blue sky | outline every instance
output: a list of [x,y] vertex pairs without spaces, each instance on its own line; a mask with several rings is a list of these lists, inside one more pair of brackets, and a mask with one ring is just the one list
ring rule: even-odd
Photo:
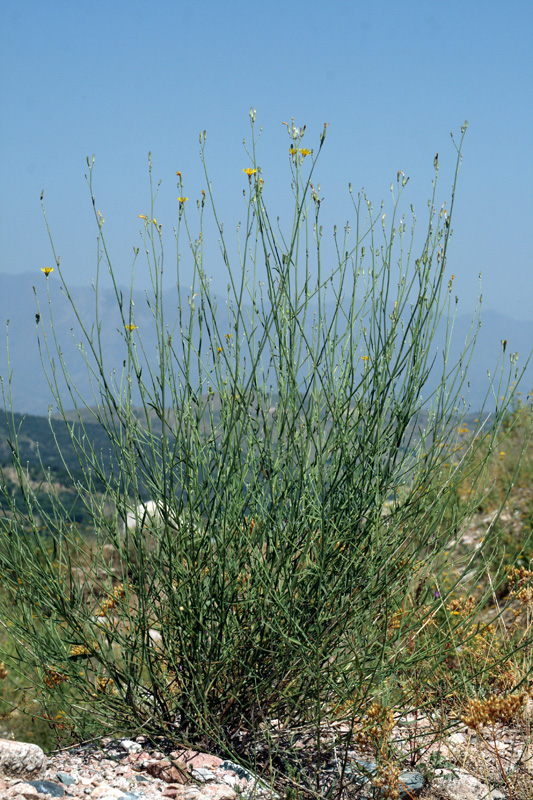
[[[206,185],[198,155],[198,132],[207,130],[207,159],[220,216],[232,232],[244,214],[242,168],[249,165],[241,143],[249,134],[248,111],[253,104],[263,131],[258,151],[273,216],[289,214],[290,177],[284,120],[308,125],[304,145],[316,148],[325,121],[329,131],[317,170],[323,202],[325,231],[354,218],[346,184],[365,189],[377,207],[400,168],[410,179],[405,197],[405,211],[411,202],[422,220],[431,188],[434,154],[440,152],[439,200],[448,200],[453,177],[454,152],[449,133],[469,121],[454,218],[454,237],[448,263],[463,312],[474,306],[482,271],[483,306],[520,319],[533,319],[532,239],[533,199],[533,5],[530,0],[451,0],[443,5],[420,0],[372,3],[336,0],[301,3],[224,0],[110,1],[20,0],[0,8],[1,117],[1,224],[0,283],[2,273],[36,272],[52,261],[38,197],[44,188],[47,212],[65,273],[73,284],[88,284],[95,273],[96,232],[86,180],[86,155],[96,154],[95,191],[119,282],[128,283],[133,245],[139,244],[140,213],[148,209],[147,153],[152,151],[154,179],[162,181],[157,212],[172,252],[171,230],[177,219],[176,169],[183,173],[186,194],[193,200]],[[214,242],[209,250],[215,287],[222,290],[226,282]]]

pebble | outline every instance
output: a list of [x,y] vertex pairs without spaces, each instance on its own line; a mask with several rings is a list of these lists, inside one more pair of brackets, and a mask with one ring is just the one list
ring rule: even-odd
[[56,779],[60,782],[67,786],[71,785],[75,783],[75,779],[70,775],[66,773],[58,772],[56,775]]
[[65,793],[64,789],[57,783],[47,780],[33,780],[28,782],[28,784],[34,787],[38,793],[46,796],[57,797],[63,797]]
[[[155,748],[144,736],[136,738],[102,739],[99,745],[81,745],[46,758],[40,749],[23,751],[21,743],[14,743],[4,751],[5,774],[0,774],[0,800],[45,800],[56,797],[70,800],[203,800],[280,800],[279,796],[253,773],[236,763],[207,753],[177,748],[171,741],[161,738]],[[431,785],[443,800],[479,800],[486,798],[502,800],[504,796],[496,787],[489,787],[462,769],[437,769]],[[345,774],[346,788],[354,800],[370,797],[372,792],[371,777],[379,769],[374,761],[360,758],[356,752],[350,752]],[[424,789],[425,781],[421,772],[404,770],[400,775],[400,800],[409,800],[418,797]],[[326,768],[330,777],[329,784],[332,789],[338,776],[338,762],[333,762]],[[13,768],[9,774],[8,749],[13,755]],[[464,737],[456,732],[453,744],[458,745]],[[42,772],[37,779],[34,774],[38,769]],[[29,774],[21,774],[24,767]]]
[[123,749],[130,753],[137,753],[142,751],[142,745],[138,742],[127,739],[123,739],[120,743]]
[[[0,777],[0,784],[5,780],[6,794],[0,785],[0,800],[45,800],[49,798],[82,798],[86,800],[198,800],[236,800],[238,793],[240,797],[269,798],[271,794],[256,777],[236,764],[206,753],[187,750],[175,750],[171,742],[162,739],[159,748],[154,749],[143,736],[136,739],[101,740],[100,747],[85,745],[58,753],[47,759],[39,748],[12,743],[5,750],[10,754],[5,759],[7,774],[11,755],[16,775]],[[30,780],[31,772],[39,769],[42,774],[38,780]],[[23,765],[28,774],[24,775],[19,765]]]
[[[420,772],[410,771],[401,771],[399,778],[400,787],[399,792],[399,800],[408,800],[419,795],[425,786],[425,778]],[[359,769],[348,766],[345,773],[352,776],[353,782],[357,787],[363,789],[369,781],[368,775],[373,775],[377,770],[377,764],[374,762],[366,761],[355,757],[351,762],[358,765]]]
[[192,770],[192,776],[202,782],[215,781],[216,777],[214,773],[210,769],[200,767]]

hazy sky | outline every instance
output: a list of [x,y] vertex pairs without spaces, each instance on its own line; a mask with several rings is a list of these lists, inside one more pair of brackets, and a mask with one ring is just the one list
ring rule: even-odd
[[[52,260],[38,199],[43,188],[48,216],[65,272],[75,284],[88,284],[95,273],[96,231],[85,177],[87,155],[96,154],[95,192],[119,281],[128,282],[133,245],[139,244],[140,214],[149,208],[147,153],[152,151],[154,179],[162,180],[156,216],[163,225],[170,266],[172,262],[172,229],[177,219],[176,169],[182,172],[192,222],[195,200],[206,185],[199,159],[198,133],[205,128],[210,175],[221,218],[232,232],[244,214],[242,190],[248,184],[241,168],[250,165],[241,143],[249,134],[248,111],[253,104],[263,131],[257,150],[273,217],[289,213],[290,178],[285,120],[308,125],[304,145],[315,149],[325,122],[330,126],[316,175],[322,189],[325,231],[354,218],[347,187],[365,188],[377,207],[400,169],[410,177],[404,207],[414,204],[418,219],[423,219],[431,189],[434,153],[440,152],[439,200],[448,200],[453,177],[454,151],[450,136],[469,120],[453,224],[455,232],[448,263],[464,312],[474,306],[481,271],[484,306],[520,319],[533,319],[533,103],[533,3],[529,0],[450,0],[443,4],[419,0],[370,2],[309,0],[305,3],[223,0],[155,0],[149,3],[132,0],[18,0],[0,7],[1,111],[1,215],[0,292],[2,273],[36,272]],[[215,287],[226,285],[222,265],[211,242],[212,271]]]

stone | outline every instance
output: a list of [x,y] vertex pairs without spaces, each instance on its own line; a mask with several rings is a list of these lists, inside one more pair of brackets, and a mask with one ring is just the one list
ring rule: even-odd
[[500,800],[503,796],[499,790],[495,789],[490,789],[483,783],[465,770],[459,768],[451,770],[437,770],[431,785],[432,790],[439,792],[438,796],[444,800]]
[[125,792],[115,787],[112,787],[107,784],[101,784],[97,787],[96,787],[90,795],[91,800],[138,800],[141,796],[129,792]]
[[72,785],[76,782],[74,778],[70,775],[66,773],[58,772],[56,775],[57,780],[64,784],[66,786]]
[[463,744],[467,741],[465,737],[461,732],[457,732],[452,734],[449,736],[449,741],[454,744]]
[[210,783],[202,787],[200,791],[194,794],[191,791],[194,787],[188,787],[188,791],[182,795],[183,800],[194,800],[198,798],[202,800],[236,800],[237,796],[235,791],[225,784],[214,784]]
[[169,759],[165,759],[149,762],[146,766],[146,771],[153,777],[161,779],[168,783],[179,783],[184,784],[187,780],[187,764],[181,761],[176,762],[178,766],[174,766]]
[[216,784],[210,783],[202,786],[195,785],[177,786],[169,787],[163,791],[162,797],[172,798],[172,800],[236,800],[238,794],[225,784]]
[[399,777],[400,787],[400,800],[409,800],[413,797],[417,797],[422,791],[425,785],[425,777],[419,772],[402,771]]
[[0,739],[0,777],[6,777],[26,779],[37,778],[42,774],[46,766],[47,759],[42,749],[38,746],[34,744],[14,741],[4,739]]
[[48,780],[35,780],[33,781],[28,781],[28,784],[34,787],[40,795],[55,797],[63,797],[65,793],[64,789],[56,783]]
[[233,787],[245,797],[251,797],[256,798],[266,796],[272,799],[277,800],[279,797],[270,787],[246,769],[232,761],[226,760],[220,764],[218,772],[219,778],[231,788]]
[[178,750],[171,752],[170,756],[175,760],[182,761],[186,763],[189,769],[207,768],[213,770],[222,765],[224,760],[212,754],[210,754],[192,750]]
[[[29,795],[25,795],[18,793],[15,795],[8,793],[9,794],[5,795],[6,800],[30,800],[30,796]],[[31,797],[38,798],[38,793]]]
[[247,781],[255,781],[255,777],[247,770],[239,765],[231,761],[227,760],[220,764],[220,768],[224,770],[228,770],[234,772],[238,777]]
[[[409,800],[420,795],[425,785],[425,779],[422,773],[416,772],[404,771],[399,774],[399,796],[400,800]],[[359,788],[361,788],[367,784],[369,780],[369,776],[374,775],[377,771],[377,766],[376,762],[365,761],[358,758],[353,758],[352,763],[357,765],[357,768],[348,766],[345,773],[347,779]],[[456,796],[453,800],[457,800]]]
[[204,767],[199,767],[192,770],[192,776],[201,782],[205,783],[209,781],[215,781],[216,777],[214,773],[210,770]]
[[202,795],[211,800],[234,800],[237,798],[237,794],[232,788],[225,784],[207,784],[202,792]]
[[7,800],[38,800],[39,794],[35,788],[26,782],[22,782],[11,786],[3,797]]
[[124,739],[119,742],[124,750],[129,753],[138,753],[142,751],[142,745],[138,742],[127,739]]

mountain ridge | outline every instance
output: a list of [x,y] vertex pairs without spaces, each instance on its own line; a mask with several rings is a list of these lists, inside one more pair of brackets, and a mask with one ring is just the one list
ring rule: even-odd
[[[9,360],[5,346],[0,348],[0,375],[3,380],[4,395],[11,393],[12,406],[15,411],[39,416],[47,414],[50,405],[57,411],[46,377],[42,361],[47,365],[46,346],[53,348],[47,295],[49,291],[54,320],[54,327],[64,359],[69,367],[70,382],[60,381],[65,408],[70,409],[75,405],[68,392],[81,397],[90,405],[98,404],[98,392],[91,383],[80,344],[82,338],[79,324],[58,280],[52,274],[44,286],[44,275],[27,272],[19,275],[0,273],[0,324],[8,324]],[[502,350],[502,342],[506,341],[504,356],[508,366],[510,353],[519,352],[519,365],[524,364],[533,346],[533,322],[513,319],[496,311],[483,311],[474,356],[468,371],[470,385],[469,404],[472,409],[479,407],[490,388],[487,370],[493,374]],[[106,348],[106,379],[118,380],[127,347],[114,289],[104,288],[99,290],[100,333]],[[146,292],[133,290],[135,324],[139,326],[147,359],[157,364],[157,349],[153,312],[147,300]],[[88,332],[95,332],[96,293],[92,285],[87,287],[73,286],[70,290],[75,300],[80,317]],[[468,336],[474,315],[462,314],[455,318],[451,352],[457,354]],[[177,287],[164,291],[165,312],[172,325],[177,313]],[[228,327],[228,313],[223,298],[218,298],[217,320],[223,331]],[[525,395],[533,386],[533,359],[529,365],[519,388]],[[37,313],[48,331],[46,343],[41,332],[41,351],[38,346],[36,329]],[[442,353],[444,337],[441,329],[433,350]],[[58,356],[54,351],[51,356],[58,372]],[[125,298],[129,298],[129,288],[119,287]],[[38,305],[34,289],[40,282]],[[2,401],[9,407],[9,397]]]

